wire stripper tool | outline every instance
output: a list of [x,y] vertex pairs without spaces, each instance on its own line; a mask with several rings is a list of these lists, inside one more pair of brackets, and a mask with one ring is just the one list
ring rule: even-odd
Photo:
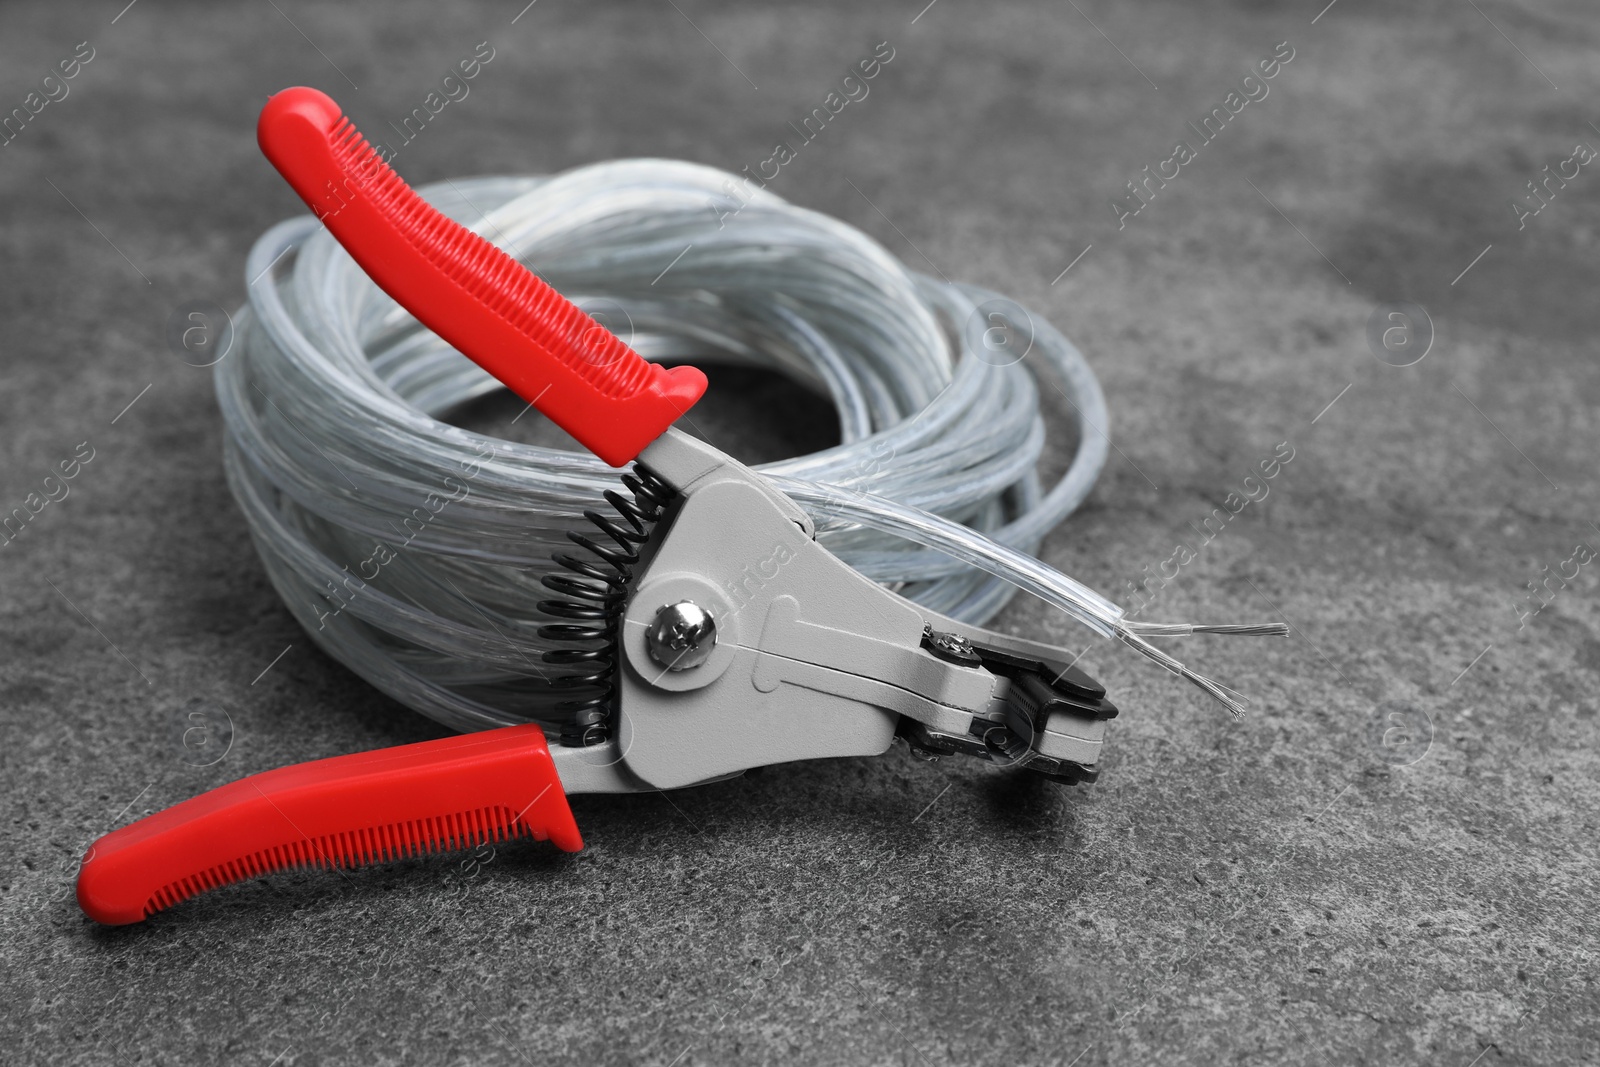
[[373,280],[410,313],[613,466],[634,465],[606,497],[612,513],[585,512],[595,530],[571,535],[575,551],[558,555],[541,610],[555,619],[540,632],[563,646],[546,654],[571,723],[553,745],[538,725],[523,725],[286,767],[244,778],[109,833],[91,847],[81,867],[77,897],[86,914],[106,924],[136,923],[197,893],[286,866],[338,867],[525,836],[574,852],[583,846],[567,796],[682,788],[784,761],[882,754],[898,736],[923,756],[965,754],[1068,782],[1094,780],[1112,704],[1067,651],[948,619],[871,582],[817,544],[809,514],[749,468],[672,426],[707,387],[700,370],[650,364],[505,252],[436,211],[403,182],[324,93],[295,87],[271,97],[260,117],[257,137],[266,156]]

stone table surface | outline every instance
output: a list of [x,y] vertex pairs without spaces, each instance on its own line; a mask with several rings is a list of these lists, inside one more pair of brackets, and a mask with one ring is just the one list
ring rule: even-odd
[[[1599,174],[1574,160],[1600,144],[1600,12],[1579,0],[1381,3],[1376,0],[891,4],[572,3],[210,4],[15,4],[0,10],[0,112],[29,111],[0,150],[0,513],[24,506],[62,462],[79,461],[69,488],[0,545],[0,780],[0,1058],[13,1063],[893,1063],[1582,1064],[1600,1057],[1595,938],[1600,658],[1596,493]],[[1053,320],[1087,352],[1110,399],[1116,448],[1090,500],[1043,545],[1043,559],[1117,598],[1164,563],[1281,446],[1294,456],[1160,592],[1152,617],[1289,622],[1289,640],[1194,639],[1186,655],[1252,698],[1241,723],[1124,650],[1097,642],[1083,660],[1122,706],[1099,783],[1062,789],[968,763],[921,764],[909,755],[787,766],[679,794],[574,801],[589,848],[506,847],[475,870],[439,857],[335,876],[285,873],[200,898],[136,928],[97,929],[70,897],[76,861],[87,841],[137,815],[275,765],[442,735],[313,649],[269,587],[223,481],[211,380],[168,348],[168,316],[188,300],[239,304],[251,240],[299,204],[256,152],[252,124],[267,93],[300,82],[331,91],[366,128],[407,115],[481,41],[495,50],[471,89],[405,150],[407,178],[545,171],[626,155],[754,167],[882,41],[895,53],[870,88],[780,172],[772,191],[860,226],[915,269],[1004,291]],[[706,417],[718,440],[755,459],[828,445],[832,412],[779,382],[717,372]],[[196,768],[176,738],[196,702],[228,713],[234,738],[226,759]],[[1060,643],[1084,634],[1040,605],[1015,602],[998,625]],[[1053,471],[1073,445],[1070,413],[1047,401]],[[1230,121],[1208,141],[1194,126],[1220,106]],[[1386,319],[1405,300],[1425,307],[1429,322]],[[1271,81],[1243,80],[1277,49]]]

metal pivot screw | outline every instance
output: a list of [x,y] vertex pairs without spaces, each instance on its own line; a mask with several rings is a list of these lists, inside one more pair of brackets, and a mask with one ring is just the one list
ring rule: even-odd
[[964,666],[980,666],[982,661],[973,644],[966,637],[953,633],[935,631],[930,627],[925,627],[921,643],[922,647],[941,659]]
[[671,671],[689,670],[700,665],[710,657],[716,643],[716,626],[711,614],[692,601],[684,600],[661,608],[646,633],[647,648],[652,660]]

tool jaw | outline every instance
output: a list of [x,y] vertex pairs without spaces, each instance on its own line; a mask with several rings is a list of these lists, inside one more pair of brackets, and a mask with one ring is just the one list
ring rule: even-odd
[[[557,763],[567,792],[611,792],[682,787],[741,773],[748,768],[806,759],[880,754],[900,735],[923,755],[968,754],[1006,765],[1025,766],[1062,780],[1091,780],[1112,707],[1086,675],[1075,689],[1061,672],[1074,657],[1064,649],[1000,635],[929,612],[857,573],[814,541],[810,519],[795,503],[745,466],[672,429],[643,451],[639,463],[680,492],[638,564],[619,630],[615,733],[603,746],[557,750]],[[711,615],[716,643],[692,669],[668,669],[652,651],[650,635],[664,611],[679,611],[686,602]],[[972,648],[962,657],[929,645],[930,634]]]
[[[1080,654],[1055,646],[985,629],[922,609],[929,622],[930,634],[964,640],[986,667],[1002,676],[990,717],[1003,722],[1010,737],[1001,741],[1013,754],[995,751],[994,735],[983,739],[990,759],[1026,767],[1061,781],[1094,781],[1108,722],[1119,710],[1107,700],[1104,688],[1075,666]],[[914,750],[933,756],[950,754],[949,749],[976,755],[971,734],[964,738],[941,736],[938,730],[919,731],[910,726],[902,731]],[[1015,751],[1018,744],[1025,746],[1026,752]]]

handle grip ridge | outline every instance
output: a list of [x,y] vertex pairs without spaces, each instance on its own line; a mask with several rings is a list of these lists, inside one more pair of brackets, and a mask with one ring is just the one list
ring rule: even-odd
[[343,868],[523,837],[550,841],[567,852],[580,850],[583,844],[540,727],[530,724],[316,761],[268,771],[225,785],[105,835],[89,847],[76,884],[79,904],[92,919],[110,925],[132,924],[201,892],[287,867]]
[[649,362],[511,256],[435,209],[410,188],[324,93],[300,86],[275,94],[261,110],[257,139],[265,155],[374,282],[423,323],[613,466],[624,466],[700,398],[706,387],[705,374],[690,366],[667,368]]

